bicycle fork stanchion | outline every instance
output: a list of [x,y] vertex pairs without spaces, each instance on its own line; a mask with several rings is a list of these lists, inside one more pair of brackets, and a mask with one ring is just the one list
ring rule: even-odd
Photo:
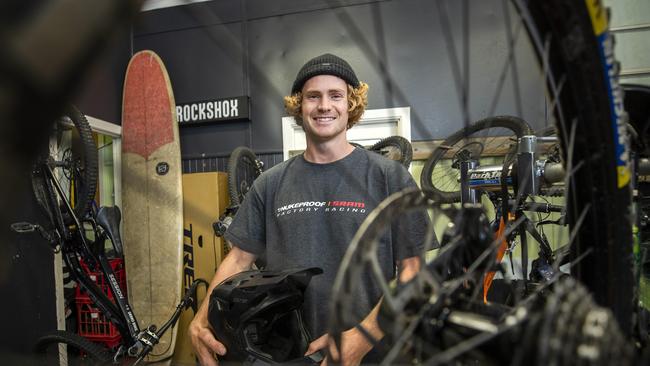
[[469,174],[470,170],[475,169],[478,165],[478,161],[471,159],[467,160],[460,161],[460,167],[461,199],[461,204],[469,203],[474,204],[478,203],[477,194],[476,190],[472,188],[469,183],[470,179]]
[[539,190],[539,176],[537,173],[537,169],[535,157],[535,153],[537,146],[537,137],[533,135],[526,135],[528,136],[523,136],[518,140],[517,163],[517,195],[518,195],[517,199],[522,199],[527,196],[537,194]]
[[[515,200],[517,205],[525,201],[526,197],[537,194],[539,190],[539,176],[536,161],[537,137],[533,135],[527,135],[519,138],[517,150],[517,195]],[[524,291],[528,292],[528,282],[529,278],[528,271],[528,246],[526,234],[526,230],[519,229],[521,244],[521,262],[524,287]],[[522,210],[518,209],[515,213],[517,220],[524,215]]]

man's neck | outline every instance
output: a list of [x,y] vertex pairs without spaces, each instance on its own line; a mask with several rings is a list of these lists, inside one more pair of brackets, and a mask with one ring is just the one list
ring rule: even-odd
[[307,147],[303,155],[306,160],[313,163],[324,164],[340,160],[348,155],[354,150],[354,146],[348,143],[347,139],[343,139],[321,142],[307,141]]

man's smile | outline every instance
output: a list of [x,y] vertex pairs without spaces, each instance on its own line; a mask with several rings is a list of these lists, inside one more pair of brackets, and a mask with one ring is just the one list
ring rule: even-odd
[[324,123],[332,121],[336,119],[336,117],[326,116],[322,117],[314,117],[315,122]]

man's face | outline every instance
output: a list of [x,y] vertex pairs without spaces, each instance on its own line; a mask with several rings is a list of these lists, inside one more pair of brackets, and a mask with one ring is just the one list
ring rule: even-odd
[[324,141],[331,140],[340,136],[344,136],[347,129],[348,117],[348,106],[347,83],[343,80],[335,76],[329,75],[320,75],[307,80],[302,89],[302,101],[301,108],[303,124],[303,128],[308,138],[318,141]]

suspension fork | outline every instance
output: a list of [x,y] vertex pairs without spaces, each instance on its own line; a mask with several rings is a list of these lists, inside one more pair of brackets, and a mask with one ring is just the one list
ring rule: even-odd
[[469,171],[475,169],[478,165],[478,161],[474,159],[468,159],[460,162],[460,182],[461,186],[460,190],[461,194],[461,205],[464,205],[466,203],[474,204],[478,203],[478,198],[477,191],[470,187],[469,180],[470,180]]

